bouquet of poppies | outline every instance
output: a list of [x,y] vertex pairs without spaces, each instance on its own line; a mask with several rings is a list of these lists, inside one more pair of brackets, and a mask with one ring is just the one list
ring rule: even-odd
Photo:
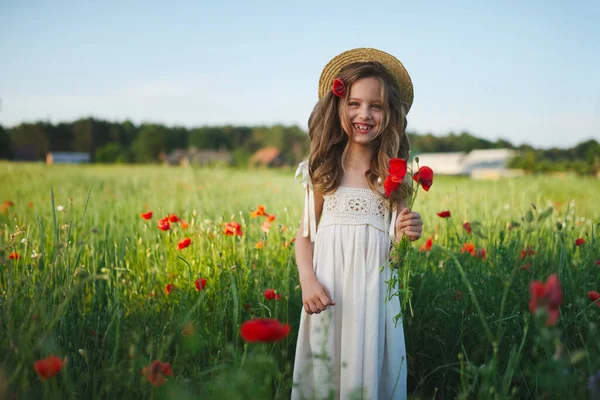
[[[413,313],[411,301],[412,291],[409,284],[411,274],[410,257],[410,253],[412,249],[411,238],[404,235],[400,241],[393,243],[390,253],[390,266],[392,273],[390,279],[386,282],[388,286],[388,300],[397,295],[401,300],[402,304],[403,311],[408,303],[412,316]],[[412,210],[420,187],[428,192],[433,183],[433,171],[430,167],[426,166],[419,167],[419,158],[415,157],[417,168],[415,174],[408,166],[406,160],[396,158],[392,158],[389,163],[388,175],[383,184],[386,197],[389,198],[393,192],[399,189],[407,174],[412,175],[412,185],[411,190],[407,191],[407,196],[405,200],[406,207]],[[392,224],[395,225],[396,211],[392,216]],[[396,323],[402,315],[400,314],[394,317]],[[397,205],[391,205],[392,209]]]

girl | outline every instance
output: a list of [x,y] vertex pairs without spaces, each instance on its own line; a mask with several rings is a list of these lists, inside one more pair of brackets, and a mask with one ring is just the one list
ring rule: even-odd
[[410,78],[400,61],[388,54],[375,49],[354,49],[336,56],[324,67],[319,84],[319,100],[309,119],[310,153],[308,163],[301,163],[297,173],[307,190],[305,209],[296,241],[296,258],[301,286],[304,311],[301,316],[294,367],[292,399],[332,398],[397,399],[406,398],[406,357],[402,321],[395,325],[392,318],[400,312],[399,298],[387,299],[386,281],[390,276],[388,261],[391,242],[408,235],[414,240],[420,238],[423,225],[419,214],[404,207],[410,184],[406,181],[389,199],[384,196],[381,183],[387,175],[390,158],[409,158],[409,142],[405,131],[407,114],[412,103],[413,90]]

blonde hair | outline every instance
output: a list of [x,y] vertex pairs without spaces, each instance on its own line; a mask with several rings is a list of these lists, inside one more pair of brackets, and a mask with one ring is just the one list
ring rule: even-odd
[[[342,79],[346,87],[346,96],[339,98],[330,91],[316,104],[309,118],[308,124],[310,141],[309,171],[315,191],[325,194],[331,193],[339,187],[343,173],[348,135],[343,129],[341,121],[347,117],[347,106],[349,90],[352,84],[360,79],[370,77],[378,79],[382,87],[383,120],[379,130],[375,133],[372,141],[373,153],[369,168],[365,174],[370,188],[379,193],[378,179],[384,180],[388,173],[389,159],[394,158],[401,158],[408,161],[410,144],[406,131],[406,112],[408,105],[401,100],[399,89],[394,80],[382,64],[375,62],[360,62],[344,66],[336,77]],[[405,180],[400,189],[392,193],[390,199],[393,205],[410,195],[411,187]]]

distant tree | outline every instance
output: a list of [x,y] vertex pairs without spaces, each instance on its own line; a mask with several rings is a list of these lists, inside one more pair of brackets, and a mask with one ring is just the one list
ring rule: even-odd
[[133,154],[135,161],[148,163],[157,161],[158,155],[161,151],[167,151],[168,130],[164,126],[155,124],[147,124],[141,126],[139,132],[132,145]]
[[13,155],[10,136],[9,136],[8,132],[4,129],[2,125],[0,125],[0,159],[12,159]]
[[99,148],[95,151],[95,156],[94,158],[96,162],[103,163],[114,163],[118,161],[123,155],[123,150],[120,144],[116,142],[111,142]]

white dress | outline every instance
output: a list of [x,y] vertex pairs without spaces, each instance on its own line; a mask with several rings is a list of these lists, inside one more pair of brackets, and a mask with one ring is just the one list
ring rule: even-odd
[[[325,196],[321,218],[317,230],[313,223],[309,224],[314,246],[313,265],[317,278],[329,291],[336,305],[319,314],[310,315],[302,311],[298,335],[293,378],[292,399],[405,399],[407,395],[406,381],[407,373],[404,333],[401,319],[395,326],[393,319],[400,311],[400,303],[397,296],[387,301],[387,286],[385,282],[390,276],[388,261],[390,240],[395,214],[390,218],[384,199],[370,189],[339,187],[334,193]],[[297,173],[302,175],[302,181],[307,189],[307,196],[304,215],[305,237],[308,233],[307,221],[314,222],[314,201],[306,164],[302,163]]]

